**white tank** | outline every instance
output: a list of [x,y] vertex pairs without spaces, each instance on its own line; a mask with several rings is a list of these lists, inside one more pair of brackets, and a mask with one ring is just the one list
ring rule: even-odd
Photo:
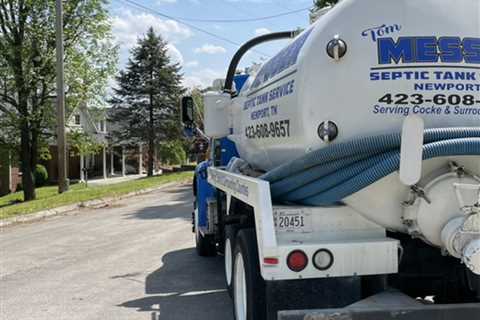
[[[422,115],[427,127],[479,126],[480,119],[480,0],[344,0],[323,16],[277,55],[265,63],[256,76],[252,76],[240,95],[234,100],[233,131],[231,138],[235,141],[241,157],[260,169],[267,170],[294,159],[303,154],[326,145],[318,135],[319,125],[328,121],[333,122],[338,128],[338,136],[333,143],[359,137],[400,131],[405,115],[414,114]],[[337,61],[328,55],[326,47],[336,36],[347,44],[347,53]]]
[[[230,138],[235,142],[241,157],[258,169],[266,171],[328,145],[368,136],[400,132],[406,115],[416,114],[423,118],[426,128],[465,127],[480,127],[480,0],[344,0],[302,33],[277,55],[265,63],[256,75],[252,76],[239,94],[228,107],[230,114]],[[388,229],[408,233],[461,258],[473,272],[480,274],[480,219],[468,219],[470,215],[480,216],[480,207],[474,205],[480,201],[480,156],[440,158],[424,161],[422,178],[418,185],[424,189],[425,197],[420,192],[413,198],[410,186],[402,185],[397,172],[344,199],[345,203],[372,221]],[[342,44],[328,54],[327,49],[331,43]],[[465,171],[455,169],[454,161],[464,167]]]

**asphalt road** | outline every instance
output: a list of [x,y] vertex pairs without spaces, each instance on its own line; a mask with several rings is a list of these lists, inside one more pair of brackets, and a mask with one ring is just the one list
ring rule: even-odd
[[51,320],[99,319],[198,320],[232,320],[231,302],[224,288],[222,258],[201,258],[196,255],[190,221],[192,205],[191,190],[189,186],[179,186],[137,197],[123,200],[108,208],[81,210],[73,215],[56,217],[45,221],[5,228],[0,233],[0,320],[46,319]]

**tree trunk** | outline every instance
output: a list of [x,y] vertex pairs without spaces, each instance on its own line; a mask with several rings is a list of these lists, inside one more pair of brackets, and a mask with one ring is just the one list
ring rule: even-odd
[[34,172],[35,168],[31,165],[36,163],[36,159],[31,159],[33,155],[36,158],[36,150],[32,156],[32,147],[37,148],[36,143],[33,147],[30,128],[30,116],[28,106],[28,99],[30,92],[27,86],[27,82],[24,75],[23,51],[24,31],[24,22],[21,18],[18,32],[14,34],[13,45],[14,54],[12,58],[11,64],[14,74],[15,83],[18,101],[18,108],[20,115],[20,133],[21,137],[20,146],[20,156],[22,176],[22,184],[24,195],[24,201],[36,200]]
[[[29,93],[25,86],[25,82],[21,68],[18,68],[16,76],[16,82],[18,89],[18,102],[20,114],[20,126],[21,136],[20,151],[22,178],[22,184],[24,195],[24,201],[36,200],[35,183],[34,173],[36,162],[36,142],[37,136],[32,137],[31,126],[30,127],[28,104],[28,97]],[[17,60],[20,67],[21,65],[21,60]],[[36,139],[34,142],[32,138]]]
[[149,135],[148,144],[149,142],[148,151],[148,161],[147,176],[150,176],[149,177],[153,176],[154,162],[154,155],[155,139],[154,122],[153,101],[153,96],[151,92],[150,94],[149,119]]
[[[36,128],[32,128],[31,130],[31,134],[30,151],[31,149],[30,156],[30,164],[33,172],[34,172],[38,163],[38,129]],[[33,181],[35,186],[35,176],[33,176]]]
[[28,125],[25,119],[21,126],[21,144],[20,151],[21,159],[22,181],[24,196],[24,201],[36,200],[35,185],[32,164],[32,159],[30,137]]
[[154,139],[149,137],[148,159],[148,163],[147,176],[151,177],[152,175],[153,177],[154,165]]

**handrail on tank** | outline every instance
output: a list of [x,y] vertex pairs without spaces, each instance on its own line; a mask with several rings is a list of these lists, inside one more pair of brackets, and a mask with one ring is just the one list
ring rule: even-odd
[[296,37],[300,31],[290,31],[270,33],[256,37],[243,44],[235,54],[232,59],[229,66],[226,79],[225,81],[224,92],[229,94],[233,97],[236,93],[233,89],[233,80],[239,63],[244,55],[252,48],[260,44],[267,42],[284,39],[290,39]]

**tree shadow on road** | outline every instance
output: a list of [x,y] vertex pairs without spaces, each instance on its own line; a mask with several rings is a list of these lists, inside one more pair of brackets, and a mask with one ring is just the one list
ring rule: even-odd
[[191,214],[193,210],[193,198],[191,186],[182,186],[168,191],[168,193],[176,194],[173,197],[169,197],[166,203],[160,196],[158,201],[159,205],[144,207],[136,212],[124,215],[129,219],[143,219],[147,220],[158,219],[172,219],[179,218],[189,220],[191,219]]
[[162,258],[163,266],[147,276],[145,284],[145,296],[140,298],[122,303],[121,307],[135,308],[140,312],[150,312],[152,319],[159,320],[216,320],[232,320],[231,302],[224,285],[223,259],[219,257],[213,258],[202,258],[197,256],[194,248],[171,251]]

